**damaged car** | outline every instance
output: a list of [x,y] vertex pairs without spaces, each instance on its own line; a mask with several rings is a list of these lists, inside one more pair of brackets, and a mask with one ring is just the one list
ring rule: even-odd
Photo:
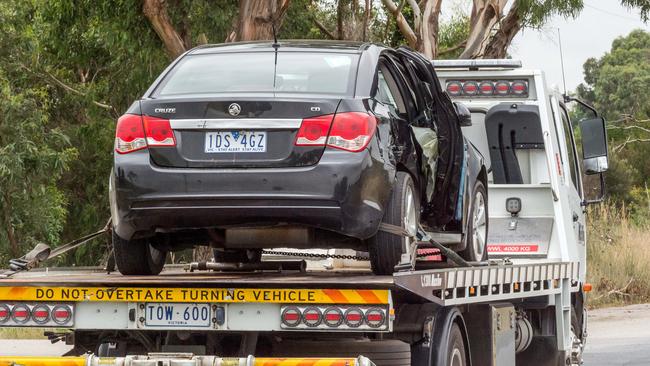
[[263,248],[347,248],[368,253],[375,274],[391,274],[405,252],[412,249],[411,238],[380,230],[381,222],[399,226],[413,236],[420,226],[430,233],[448,233],[460,238],[452,247],[470,262],[486,259],[487,215],[486,171],[481,154],[462,136],[461,126],[472,122],[468,108],[453,104],[440,85],[431,62],[408,48],[393,49],[375,44],[313,41],[282,41],[200,46],[185,53],[173,62],[117,122],[113,169],[110,179],[110,199],[114,256],[120,273],[127,275],[152,275],[161,272],[168,252],[204,245],[213,246],[217,262],[259,262]]

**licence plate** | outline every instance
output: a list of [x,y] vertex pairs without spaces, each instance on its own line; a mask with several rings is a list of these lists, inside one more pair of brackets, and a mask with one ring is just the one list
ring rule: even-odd
[[193,303],[145,303],[145,325],[153,327],[211,327],[211,309],[209,304]]
[[215,132],[207,132],[205,138],[205,153],[230,153],[253,152],[266,152],[267,133],[260,131],[219,131]]

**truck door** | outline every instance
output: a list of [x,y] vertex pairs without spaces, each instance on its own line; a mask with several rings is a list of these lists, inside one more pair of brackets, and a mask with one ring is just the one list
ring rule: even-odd
[[567,193],[568,203],[570,211],[568,213],[569,217],[564,220],[571,220],[574,235],[578,250],[578,255],[582,261],[585,255],[585,216],[583,204],[583,188],[577,149],[573,129],[568,112],[563,104],[553,98],[552,105],[554,110],[553,113],[559,140],[561,164],[563,168],[563,177],[562,184]]

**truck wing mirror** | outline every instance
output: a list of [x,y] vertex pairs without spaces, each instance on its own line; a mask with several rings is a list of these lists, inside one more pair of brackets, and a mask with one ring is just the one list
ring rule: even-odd
[[467,127],[472,125],[471,113],[468,107],[465,105],[461,103],[457,102],[453,102],[454,108],[459,119],[459,123],[461,127]]
[[601,116],[596,118],[584,120],[580,122],[580,127],[582,139],[583,155],[583,163],[585,174],[590,175],[602,173],[608,171],[608,155],[607,138],[605,125],[605,121]]

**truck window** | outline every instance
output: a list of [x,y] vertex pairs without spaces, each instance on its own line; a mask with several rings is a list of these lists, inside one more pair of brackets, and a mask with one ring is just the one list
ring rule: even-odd
[[574,137],[573,135],[573,131],[566,109],[563,107],[560,108],[560,113],[562,121],[562,126],[564,130],[565,142],[570,173],[572,182],[579,194],[581,193],[577,157]]

